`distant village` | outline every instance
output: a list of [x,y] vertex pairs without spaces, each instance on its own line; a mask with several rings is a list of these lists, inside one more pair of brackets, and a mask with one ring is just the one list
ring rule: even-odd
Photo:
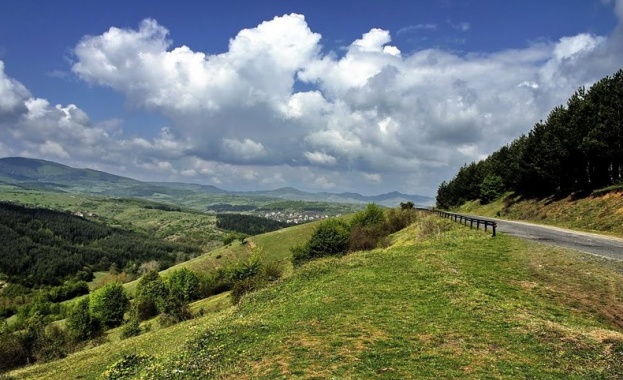
[[310,222],[319,220],[323,220],[332,217],[338,217],[342,214],[331,215],[325,214],[319,212],[311,211],[296,211],[292,212],[282,211],[272,211],[268,212],[264,211],[253,213],[258,216],[290,224],[298,224]]

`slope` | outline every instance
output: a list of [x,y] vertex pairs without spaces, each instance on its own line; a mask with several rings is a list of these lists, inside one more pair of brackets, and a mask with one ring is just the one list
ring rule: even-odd
[[482,206],[478,200],[468,202],[456,209],[457,212],[468,213],[479,215],[527,221],[590,232],[595,232],[609,234],[615,236],[623,237],[623,192],[619,191],[598,192],[589,196],[578,198],[571,196],[561,199],[550,198],[540,199],[525,199],[509,193],[493,202]]
[[106,367],[111,375],[121,368],[129,375],[121,378],[260,378],[351,378],[498,379],[545,378],[555,379],[618,378],[623,371],[620,358],[623,353],[623,278],[620,265],[571,252],[522,241],[502,235],[497,238],[433,217],[422,217],[417,223],[393,236],[393,244],[388,248],[315,261],[295,270],[292,275],[273,286],[247,296],[239,306],[166,329],[74,354],[60,361],[21,369],[10,374],[20,378],[98,378]]

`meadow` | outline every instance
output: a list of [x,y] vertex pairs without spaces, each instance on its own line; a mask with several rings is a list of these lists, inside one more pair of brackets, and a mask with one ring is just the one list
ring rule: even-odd
[[[225,294],[201,302],[195,319],[165,328],[154,327],[138,337],[108,342],[70,355],[58,361],[26,367],[8,374],[17,378],[55,379],[60,378],[181,378],[260,379],[291,378],[484,379],[617,379],[623,374],[623,264],[571,251],[520,240],[501,234],[497,238],[433,216],[421,216],[413,225],[391,236],[391,245],[385,248],[317,260],[293,269],[274,285],[245,296],[237,306],[230,306]],[[298,227],[255,237],[252,242],[261,249],[264,258],[288,258],[287,246],[304,238],[305,232]],[[249,249],[247,245],[224,247],[232,252]],[[198,258],[192,265],[196,269],[210,267]]]

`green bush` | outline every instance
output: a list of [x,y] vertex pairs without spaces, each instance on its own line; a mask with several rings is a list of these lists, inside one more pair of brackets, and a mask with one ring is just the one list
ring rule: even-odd
[[128,310],[129,304],[129,299],[123,286],[119,283],[110,283],[99,289],[91,296],[90,305],[91,314],[100,321],[105,326],[110,328],[119,326],[123,323],[124,313]]
[[238,304],[243,295],[248,293],[262,288],[266,286],[266,280],[261,276],[254,276],[239,280],[235,282],[231,292],[232,301],[234,305]]
[[260,258],[260,255],[257,251],[246,260],[240,260],[235,264],[230,266],[227,270],[227,276],[232,283],[251,277],[256,276],[260,271],[262,266]]
[[348,249],[350,231],[350,227],[343,221],[339,219],[330,219],[320,223],[313,232],[307,243],[297,246],[291,248],[294,265],[299,265],[305,262],[319,257],[345,254]]
[[351,227],[360,226],[364,227],[375,226],[383,226],[386,220],[384,211],[380,207],[373,203],[367,205],[366,209],[355,214],[355,215],[351,221]]
[[72,308],[66,321],[66,324],[70,337],[76,342],[92,339],[102,334],[102,330],[100,322],[97,318],[93,317],[90,311],[90,300],[88,296],[77,301]]
[[180,269],[172,272],[167,282],[169,290],[169,295],[174,297],[181,298],[184,302],[188,303],[199,298],[199,278],[193,272],[186,268]]
[[313,233],[307,245],[309,251],[310,257],[314,258],[328,255],[345,254],[348,246],[348,239],[350,232],[350,228],[344,221],[337,219],[330,219],[321,223],[320,223]]
[[142,276],[137,285],[134,303],[139,321],[140,320],[145,320],[160,314],[163,310],[164,306],[164,302],[168,295],[168,290],[167,286],[155,269]]
[[386,227],[388,233],[393,233],[401,230],[405,228],[417,220],[417,211],[412,208],[405,207],[400,209],[392,209],[387,212],[386,217]]

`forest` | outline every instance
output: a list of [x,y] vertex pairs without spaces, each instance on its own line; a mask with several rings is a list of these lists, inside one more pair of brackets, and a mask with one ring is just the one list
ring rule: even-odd
[[189,254],[198,252],[198,248],[155,238],[146,234],[119,228],[115,228],[77,216],[62,212],[39,208],[29,208],[14,204],[0,202],[0,271],[10,283],[16,283],[30,288],[46,285],[61,285],[68,279],[89,280],[93,271],[107,271],[113,266],[120,270],[130,270],[144,262],[156,260],[162,269],[174,264],[178,251]]
[[223,229],[238,232],[249,235],[256,235],[277,230],[288,226],[288,224],[274,220],[250,215],[238,214],[217,214],[217,218],[216,227]]
[[566,104],[554,108],[544,121],[537,122],[527,135],[523,135],[495,152],[483,160],[464,165],[450,181],[440,183],[437,194],[437,208],[448,209],[478,198],[485,205],[508,191],[527,198],[564,197],[571,194],[586,195],[595,190],[617,185],[623,181],[623,68],[613,75],[601,79],[588,89],[581,87],[569,98]]

